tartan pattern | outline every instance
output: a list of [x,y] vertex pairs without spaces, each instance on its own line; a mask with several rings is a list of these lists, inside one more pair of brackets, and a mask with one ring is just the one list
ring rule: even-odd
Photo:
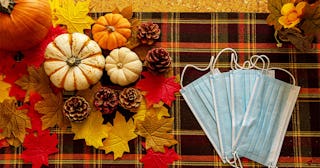
[[[271,66],[285,68],[292,73],[301,89],[284,141],[278,163],[279,167],[297,168],[302,167],[320,167],[320,79],[320,55],[318,50],[319,44],[315,43],[313,50],[303,53],[297,51],[290,45],[286,45],[282,48],[277,48],[273,35],[274,29],[266,24],[265,19],[268,14],[244,13],[135,13],[136,18],[145,21],[151,20],[159,25],[162,31],[161,40],[156,43],[156,47],[162,47],[167,49],[173,58],[174,74],[179,76],[185,64],[193,64],[204,67],[207,65],[211,55],[215,55],[222,49],[226,47],[234,48],[239,54],[240,62],[255,54],[265,54],[270,58]],[[171,114],[175,119],[173,133],[179,143],[174,146],[177,153],[181,155],[181,159],[169,167],[180,168],[189,168],[197,167],[202,168],[213,167],[231,167],[222,163],[217,154],[203,132],[181,95],[179,95],[170,110]],[[84,140],[73,140],[73,135],[70,130],[62,131],[58,129],[52,129],[53,132],[58,134],[60,152],[49,157],[49,167],[65,167],[69,168],[86,167],[108,167],[117,168],[134,167],[138,168],[143,166],[139,161],[146,152],[141,146],[142,137],[129,142],[131,154],[125,153],[122,159],[114,161],[112,154],[105,155],[103,151],[86,146]],[[25,165],[20,158],[22,148],[10,148],[0,149],[0,167],[31,167],[31,165]],[[188,69],[184,81],[184,85],[205,74],[192,69]],[[222,72],[229,69],[229,57],[225,54],[220,58],[218,66]],[[243,159],[243,167],[264,167],[257,163]],[[276,77],[290,83],[290,77],[284,73],[277,72]],[[94,18],[103,14],[93,14]]]

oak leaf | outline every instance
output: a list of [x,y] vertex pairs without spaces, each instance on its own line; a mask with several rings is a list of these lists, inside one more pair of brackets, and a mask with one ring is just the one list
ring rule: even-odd
[[145,96],[147,104],[147,107],[150,107],[151,105],[159,103],[161,101],[170,106],[171,106],[172,101],[176,100],[175,99],[175,93],[176,93],[180,90],[180,86],[179,84],[175,82],[175,76],[174,76],[167,78],[161,75],[157,75],[150,72],[142,72],[142,76],[144,76],[144,78],[139,81],[136,86],[139,90],[146,91],[146,95]]
[[159,152],[165,152],[164,147],[165,146],[169,147],[177,143],[177,141],[175,140],[173,135],[168,133],[168,132],[172,130],[172,129],[174,118],[164,118],[158,119],[157,115],[146,115],[144,121],[142,121],[138,120],[136,124],[137,128],[138,131],[136,133],[146,139],[146,149],[152,148],[154,151]]
[[102,116],[102,113],[98,111],[95,111],[91,112],[87,119],[81,123],[71,123],[72,127],[72,132],[75,133],[74,140],[81,139],[85,139],[85,141],[88,146],[92,146],[96,148],[103,146],[102,139],[106,138],[108,137],[108,133],[111,129],[108,125],[104,124],[103,123],[104,120]]
[[[17,109],[17,104],[16,100],[9,100],[7,99],[0,103],[0,129],[2,129],[2,131],[0,134],[0,136],[10,138],[11,138],[18,140],[21,144],[24,140],[26,132],[26,128],[31,128],[30,118],[27,115],[27,110],[21,110]],[[10,145],[14,145],[13,141],[8,141]]]
[[83,33],[84,28],[85,29],[91,29],[91,24],[95,23],[94,22],[94,21],[88,14],[90,10],[89,8],[90,4],[90,0],[86,0],[80,1],[75,2],[74,0],[65,0],[62,5],[56,5],[55,8],[54,18],[53,23],[56,25],[60,24],[68,26],[67,27],[67,29],[69,33],[78,32]]
[[42,128],[43,130],[58,125],[60,128],[65,129],[70,125],[70,123],[63,114],[63,105],[64,105],[62,93],[52,94],[54,93],[50,93],[48,94],[42,94],[43,100],[36,103],[35,106],[35,110],[39,113],[44,115],[41,117],[42,123]]
[[109,132],[109,137],[104,140],[103,143],[103,147],[99,148],[105,150],[106,153],[113,152],[114,154],[114,159],[121,158],[124,152],[130,152],[129,146],[128,145],[128,141],[129,141],[136,138],[138,136],[133,132],[135,131],[135,127],[132,119],[129,119],[126,123],[126,120],[124,116],[122,116],[118,111],[113,122],[113,127],[109,122],[108,125],[111,129]]

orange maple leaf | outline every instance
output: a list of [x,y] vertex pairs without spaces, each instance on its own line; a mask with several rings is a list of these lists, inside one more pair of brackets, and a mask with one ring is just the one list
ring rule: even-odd
[[170,147],[171,146],[177,143],[177,142],[174,138],[173,134],[169,134],[168,132],[172,130],[172,129],[174,118],[164,118],[158,119],[156,113],[152,113],[154,114],[146,115],[144,121],[138,120],[137,123],[137,127],[138,131],[136,133],[141,136],[146,138],[146,149],[152,148],[155,152],[165,152],[164,146]]

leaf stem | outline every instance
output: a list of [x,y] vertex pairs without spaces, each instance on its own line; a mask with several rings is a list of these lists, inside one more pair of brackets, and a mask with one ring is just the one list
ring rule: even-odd
[[278,30],[275,30],[274,37],[277,43],[278,44],[276,44],[278,48],[281,48],[282,47],[282,43],[280,41],[278,37]]

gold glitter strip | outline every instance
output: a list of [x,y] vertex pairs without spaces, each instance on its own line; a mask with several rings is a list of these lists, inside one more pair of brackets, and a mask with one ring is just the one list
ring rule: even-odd
[[92,4],[92,12],[108,12],[112,11],[116,6],[120,9],[132,5],[134,12],[239,12],[248,13],[246,12],[255,13],[268,13],[267,4],[267,0],[207,0],[91,0]]

